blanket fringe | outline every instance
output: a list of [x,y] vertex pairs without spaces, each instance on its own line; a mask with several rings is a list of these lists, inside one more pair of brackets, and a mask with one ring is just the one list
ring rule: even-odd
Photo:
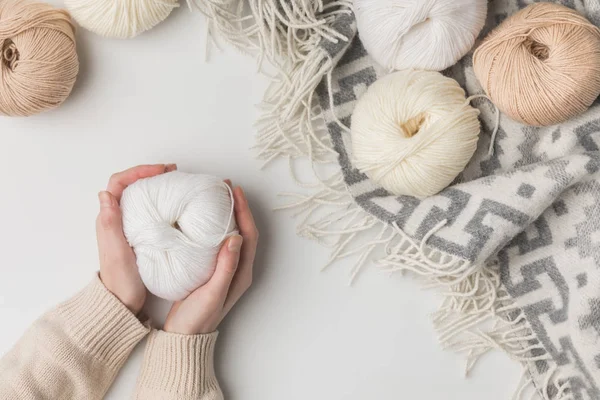
[[[261,115],[256,124],[258,130],[257,145],[259,156],[266,163],[280,156],[307,156],[311,150],[318,153],[312,155],[316,159],[327,153],[332,154],[330,147],[322,144],[313,129],[319,114],[313,103],[313,95],[323,76],[332,71],[334,63],[320,45],[323,40],[335,45],[340,42],[349,43],[351,38],[345,36],[332,27],[333,20],[341,14],[352,14],[352,0],[292,0],[288,1],[272,0],[248,0],[248,9],[244,8],[245,0],[188,0],[188,4],[198,9],[208,17],[210,37],[221,37],[242,52],[257,56],[259,71],[266,73],[263,68],[265,61],[275,73],[261,105]],[[314,142],[307,145],[306,141]]]
[[531,374],[528,368],[523,367],[521,378],[511,400],[535,400],[539,399],[546,400],[575,400],[575,398],[572,394],[568,392],[568,382],[557,375],[557,367],[549,369],[543,376],[543,390],[538,386],[531,377]]
[[208,18],[210,38],[221,38],[243,53],[257,56],[259,68],[262,72],[263,61],[268,61],[279,73],[289,71],[286,66],[305,62],[321,40],[327,40],[332,43],[336,43],[340,40],[348,41],[346,37],[338,32],[331,26],[334,19],[340,14],[349,12],[353,2],[346,0],[325,1],[321,0],[292,0],[283,2],[278,0],[210,0],[187,0],[189,7],[200,11]]
[[262,105],[262,114],[256,122],[256,127],[258,131],[256,148],[259,157],[267,164],[274,159],[280,157],[290,157],[294,158],[307,156],[317,160],[321,160],[329,155],[329,160],[333,160],[334,154],[330,145],[323,143],[325,134],[318,134],[320,130],[315,128],[322,120],[319,107],[314,105],[314,93],[323,76],[333,69],[333,63],[325,52],[316,47],[308,56],[305,62],[292,64],[281,70],[279,76],[273,80],[265,95]]
[[466,355],[465,376],[469,374],[479,359],[491,350],[499,349],[523,366],[523,375],[512,400],[540,398],[544,400],[572,400],[567,380],[559,376],[556,365],[550,368],[540,377],[543,384],[536,386],[531,377],[535,363],[541,361],[552,362],[552,358],[545,350],[542,344],[533,333],[526,320],[524,312],[514,304],[510,296],[501,286],[499,273],[493,266],[486,266],[443,294],[445,299],[439,309],[433,316],[434,327],[443,348]]

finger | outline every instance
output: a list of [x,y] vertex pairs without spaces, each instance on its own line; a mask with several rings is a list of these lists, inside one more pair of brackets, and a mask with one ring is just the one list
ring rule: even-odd
[[112,175],[107,186],[107,191],[113,194],[117,201],[120,201],[121,196],[125,188],[140,179],[151,177],[167,172],[173,171],[177,168],[175,164],[157,164],[153,165],[143,165],[131,168],[127,170]]
[[109,256],[113,258],[125,257],[127,251],[131,251],[123,232],[121,211],[116,198],[110,193],[105,191],[99,193],[100,209],[96,224],[97,232],[97,238],[101,261],[118,261],[116,260],[105,260]]
[[235,304],[248,289],[252,283],[253,269],[259,235],[245,195],[242,189],[238,187],[234,190],[234,194],[236,205],[236,218],[240,232],[244,238],[244,244],[241,251],[238,269],[233,281],[230,286],[229,293],[224,305],[224,312],[228,313]]
[[179,167],[175,164],[166,164],[165,167],[165,173],[176,171],[178,168]]
[[237,271],[243,239],[240,235],[236,235],[229,238],[226,243],[222,246],[217,259],[217,263],[214,275],[204,287],[207,290],[211,292],[214,296],[218,298],[222,305],[224,303],[231,283]]
[[173,303],[169,312],[167,316],[167,321],[169,318],[173,318],[176,315],[178,310],[182,304],[185,299],[184,300],[175,302]]
[[258,240],[258,231],[256,227],[255,221],[250,209],[248,201],[242,188],[237,186],[233,191],[235,206],[235,215],[239,230],[245,241],[249,240],[256,241]]
[[103,191],[98,194],[100,205],[100,210],[97,222],[97,227],[99,231],[103,231],[120,232],[122,235],[122,224],[121,211],[118,203],[114,195],[107,191]]

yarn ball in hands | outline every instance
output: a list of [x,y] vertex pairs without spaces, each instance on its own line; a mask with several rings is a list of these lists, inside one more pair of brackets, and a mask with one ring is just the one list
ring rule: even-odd
[[553,125],[567,120],[586,111],[600,93],[600,30],[579,13],[562,5],[550,3],[536,3],[525,8],[510,17],[488,35],[473,55],[474,72],[487,94],[500,110],[515,120],[529,125],[542,126]]
[[178,0],[65,0],[65,5],[79,24],[86,29],[104,37],[121,39],[134,37],[152,28],[167,18],[173,9],[178,7]]
[[0,114],[11,116],[29,116],[52,109],[62,104],[69,95],[75,83],[79,69],[79,64],[76,48],[74,29],[70,16],[66,11],[57,9],[47,4],[26,0],[5,0],[0,2]]
[[449,185],[465,167],[476,150],[480,128],[478,117],[480,111],[470,106],[464,91],[455,80],[433,71],[406,70],[393,73],[376,81],[358,101],[352,116],[351,125],[352,157],[356,167],[389,192],[396,195],[406,195],[423,198],[436,194]]
[[124,234],[136,255],[140,276],[149,291],[159,297],[173,301],[181,300],[189,295],[192,291],[206,283],[214,273],[218,253],[224,240],[236,232],[232,191],[228,185],[218,178],[207,175],[186,173],[175,171],[169,173],[137,181],[124,191],[121,201]]
[[360,39],[368,53],[382,66],[390,70],[417,69],[440,71],[454,64],[471,49],[478,35],[485,23],[487,11],[487,0],[354,0],[354,6]]

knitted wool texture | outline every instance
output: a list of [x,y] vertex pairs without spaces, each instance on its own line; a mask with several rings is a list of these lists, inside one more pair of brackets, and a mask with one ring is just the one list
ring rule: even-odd
[[82,291],[39,318],[26,332],[9,352],[0,358],[0,399],[75,399],[98,400],[103,398],[135,346],[150,333],[136,389],[133,398],[147,400],[224,400],[214,373],[213,356],[217,333],[202,335],[181,335],[151,330],[126,308],[102,283],[98,276]]

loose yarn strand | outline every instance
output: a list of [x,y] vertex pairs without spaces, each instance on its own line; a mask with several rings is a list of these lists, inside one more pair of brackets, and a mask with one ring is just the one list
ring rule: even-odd
[[332,77],[333,69],[328,71],[326,76],[327,80],[329,99],[329,103],[332,117],[341,129],[347,133],[351,133],[351,129],[349,128],[338,119],[335,112],[335,104],[334,100],[333,93]]
[[232,188],[227,183],[223,182],[222,183],[226,188],[229,194],[231,201],[229,217],[223,234],[221,238],[218,242],[217,245],[223,242],[227,237],[231,235],[230,227],[232,226],[232,222],[234,222],[235,214],[235,200]]
[[493,102],[489,96],[482,94],[477,94],[471,96],[467,98],[467,103],[469,103],[473,100],[479,98],[483,98],[488,100],[495,110],[495,125],[490,138],[490,144],[488,152],[489,157],[493,156],[494,152],[494,147],[496,138],[500,125],[500,111],[496,105]]

